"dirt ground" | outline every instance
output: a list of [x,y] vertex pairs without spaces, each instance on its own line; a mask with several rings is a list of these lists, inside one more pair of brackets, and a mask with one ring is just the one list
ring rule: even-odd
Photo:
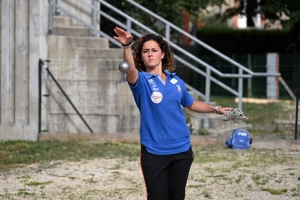
[[[276,150],[244,151],[237,152],[224,149],[214,150],[210,147],[208,151],[200,151],[194,150],[195,155],[186,189],[186,200],[214,199],[258,200],[300,200],[300,152],[291,150]],[[118,199],[131,200],[146,200],[146,193],[139,163],[139,155],[135,158],[126,158],[82,160],[77,162],[57,161],[48,163],[25,165],[0,173],[0,199],[51,199],[55,200],[60,199],[93,199],[114,200]]]

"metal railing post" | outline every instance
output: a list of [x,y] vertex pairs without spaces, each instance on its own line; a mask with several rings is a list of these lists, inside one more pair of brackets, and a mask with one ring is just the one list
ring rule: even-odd
[[167,23],[165,29],[165,38],[168,40],[170,40],[170,27]]
[[61,0],[56,0],[58,7],[56,7],[55,13],[56,15],[60,15],[61,11],[59,8],[61,7]]
[[92,5],[93,5],[92,12],[92,24],[93,28],[94,28],[92,32],[92,36],[95,37],[97,36],[97,30],[96,32],[97,28],[97,13],[98,13],[96,8],[96,4],[97,4],[96,0],[93,0]]
[[127,30],[126,31],[131,34],[131,21],[128,17],[127,19]]
[[[210,103],[210,92],[211,76],[211,71],[209,67],[207,67],[206,70],[206,76],[207,74],[206,78],[205,95],[205,103],[208,104]],[[204,117],[204,123],[203,127],[206,129],[209,128],[209,117],[208,115],[210,114],[205,114]]]
[[[238,108],[242,110],[242,105],[243,89],[243,78],[238,78]],[[239,74],[242,75],[243,73],[243,69],[241,68],[239,68]]]
[[53,16],[54,12],[53,11],[54,3],[53,1],[55,0],[49,0],[49,17],[48,21],[49,19],[48,26],[48,31],[50,31],[50,33],[53,29]]
[[296,109],[295,124],[295,140],[297,140],[298,132],[298,119],[299,103],[299,95],[300,91],[299,93],[300,87],[300,63],[298,64],[297,75],[297,81],[296,85],[297,83],[296,92]]
[[39,95],[38,93],[39,98],[38,107],[38,134],[42,133],[41,132],[41,111],[42,107],[41,109],[42,101],[42,77],[41,79],[42,68],[43,62],[40,58],[39,62],[38,73],[38,81],[39,85],[38,89]]

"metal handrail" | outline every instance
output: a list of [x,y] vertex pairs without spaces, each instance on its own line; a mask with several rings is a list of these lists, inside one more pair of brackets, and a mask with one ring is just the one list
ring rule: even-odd
[[166,37],[168,41],[170,37],[170,27],[189,38],[190,39],[208,50],[221,57],[237,67],[241,67],[244,71],[250,74],[253,74],[253,72],[247,68],[230,58],[213,48],[209,46],[192,35],[188,33],[182,29],[177,27],[177,26],[161,17],[153,12],[145,8],[132,0],[125,0],[128,2],[142,10],[153,17],[166,24]]
[[[247,68],[229,57],[225,55],[213,48],[201,41],[197,38],[178,27],[172,23],[166,20],[153,12],[149,10],[137,3],[132,0],[125,0],[128,2],[147,13],[148,14],[162,22],[166,25],[165,37],[169,42],[170,40],[170,27],[187,37],[201,46],[205,48],[215,54],[234,65],[237,67],[241,68],[246,72],[254,76],[280,76],[280,73],[256,73],[252,71]],[[226,75],[222,74],[217,74],[222,77],[226,77]],[[96,0],[100,2],[102,0]],[[242,76],[237,76],[240,77]],[[247,78],[249,77],[244,77]]]
[[[233,60],[227,57],[223,56],[227,59],[229,59],[239,67],[239,74],[225,74],[216,69],[200,59],[196,57],[177,45],[170,41],[170,37],[169,33],[170,29],[169,27],[172,26],[172,28],[177,30],[181,33],[188,36],[193,39],[196,39],[196,38],[182,30],[177,27],[169,22],[158,16],[145,8],[143,8],[144,12],[146,9],[147,13],[159,18],[159,20],[163,20],[166,24],[166,31],[167,29],[166,35],[163,39],[167,40],[171,47],[172,47],[179,51],[203,66],[206,67],[206,71],[205,75],[201,74],[206,77],[205,98],[205,103],[210,103],[210,85],[211,81],[217,82],[222,87],[233,94],[238,97],[239,101],[238,102],[238,107],[242,110],[242,97],[243,89],[242,85],[243,83],[242,78],[251,78],[253,73],[253,72],[241,65],[237,63]],[[114,11],[127,19],[127,25],[126,30],[130,33],[134,33],[131,24],[134,23],[148,32],[158,34],[154,31],[137,21],[118,9],[114,7],[105,1],[103,0],[97,0],[98,2]],[[221,82],[215,79],[211,76],[211,72],[215,73],[221,77],[228,78],[239,78],[239,83],[238,92],[227,86],[224,88],[225,84],[221,84]],[[199,73],[200,69],[188,63],[179,57],[174,55],[177,60],[181,62],[184,62],[186,66],[195,71]],[[208,114],[205,114],[204,121],[204,128],[209,128],[209,118]],[[243,69],[246,71],[251,72],[251,74],[243,74]],[[199,97],[203,98],[203,95],[196,93]],[[140,4],[133,4],[141,8]],[[105,16],[109,19],[112,18],[109,16]],[[197,39],[197,41],[202,44],[202,42]],[[120,24],[119,22],[115,24]],[[132,2],[134,1],[129,1]]]
[[[254,76],[280,76],[280,73],[256,73],[254,72],[218,51],[209,46],[195,37],[149,10],[138,4],[132,0],[125,0],[128,2],[165,24],[165,34],[164,39],[169,43],[171,47],[175,49],[199,64],[206,68],[206,73],[197,67],[176,55],[174,53],[174,56],[177,60],[197,73],[205,77],[206,79],[205,95],[186,84],[187,88],[195,92],[200,98],[204,98],[206,103],[209,103],[210,91],[210,84],[212,81],[239,98],[238,107],[242,109],[243,78],[251,78]],[[97,34],[104,37],[117,46],[121,48],[121,44],[112,37],[97,29],[96,24],[94,19],[98,14],[110,20],[130,33],[138,37],[143,35],[131,28],[133,23],[137,25],[141,28],[150,33],[159,34],[122,11],[103,0],[93,0],[92,5],[83,0],[77,0],[93,10],[93,15],[92,25],[84,21],[75,15],[62,8],[59,4],[60,0],[56,3],[52,0],[50,0],[49,15],[49,30],[53,30],[53,7],[54,7],[92,30],[93,30],[93,36],[97,36]],[[229,74],[223,73],[213,67],[185,50],[170,40],[170,27],[183,35],[227,61],[239,68],[238,74]],[[125,24],[113,18],[109,15],[95,7],[97,1],[111,10],[124,17],[127,21]],[[220,77],[227,78],[238,78],[239,85],[237,91],[233,89],[211,76],[212,72]],[[206,115],[204,122],[204,127],[208,127],[208,115]],[[249,74],[242,74],[245,72]]]

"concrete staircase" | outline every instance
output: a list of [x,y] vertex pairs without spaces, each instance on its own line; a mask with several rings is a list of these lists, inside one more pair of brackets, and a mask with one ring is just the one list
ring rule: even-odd
[[[132,95],[127,84],[124,80],[124,75],[118,71],[118,64],[122,61],[123,51],[119,48],[109,48],[109,43],[106,38],[96,37],[92,37],[89,29],[85,27],[74,24],[70,18],[61,16],[55,16],[53,22],[53,31],[48,37],[48,57],[51,61],[48,66],[50,70],[72,102],[95,134],[106,134],[115,133],[138,132],[139,124],[139,113],[134,103]],[[45,74],[44,78],[46,84],[44,88],[43,94],[49,94],[48,98],[44,97],[43,102],[45,106],[44,110],[47,114],[43,118],[43,129],[46,129],[48,133],[89,133],[88,129],[59,89],[49,77]]]

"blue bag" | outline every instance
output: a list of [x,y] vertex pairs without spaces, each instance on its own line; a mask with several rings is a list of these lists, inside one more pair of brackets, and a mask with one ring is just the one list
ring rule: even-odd
[[250,144],[252,144],[252,138],[250,138],[250,134],[247,130],[241,129],[234,129],[232,133],[232,137],[228,138],[226,142],[225,143],[229,148],[236,149],[248,149],[250,148]]

